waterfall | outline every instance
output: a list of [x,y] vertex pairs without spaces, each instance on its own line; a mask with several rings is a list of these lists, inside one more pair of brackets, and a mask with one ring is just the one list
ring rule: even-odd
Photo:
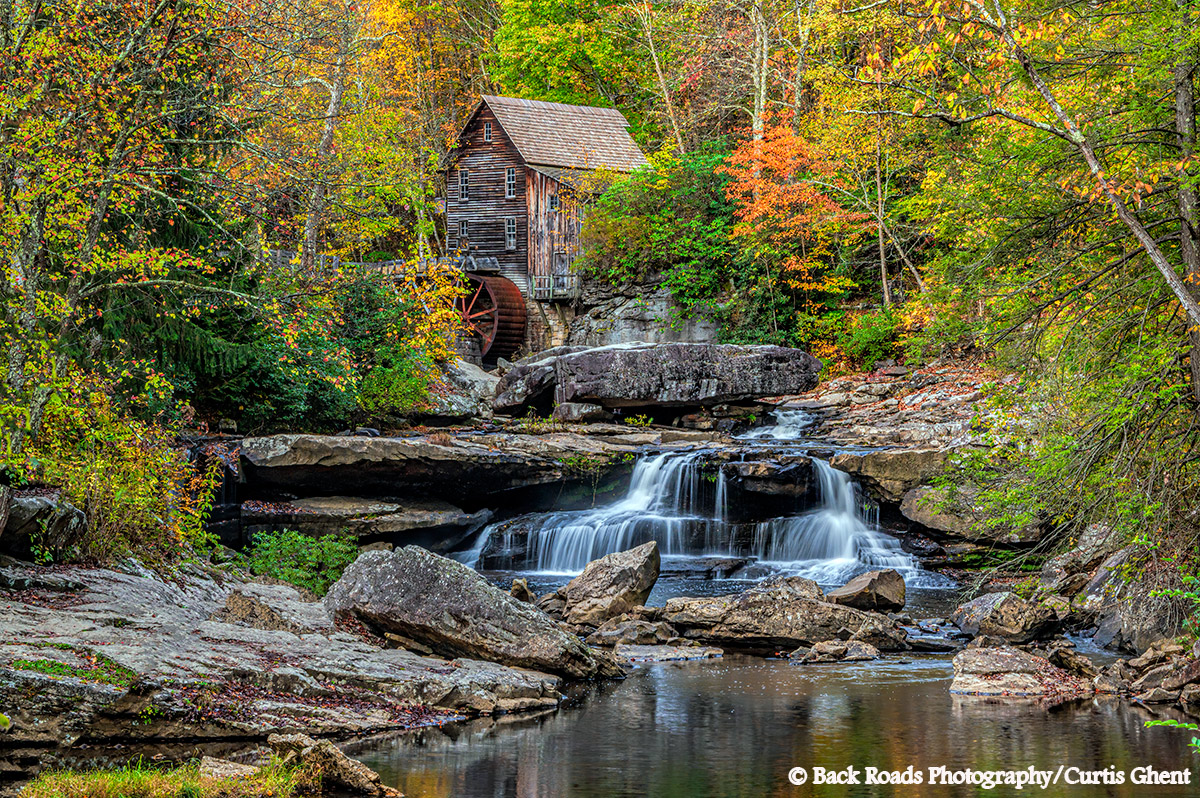
[[795,440],[801,438],[804,430],[811,425],[814,419],[812,415],[805,410],[776,410],[772,412],[775,423],[769,426],[756,427],[738,437],[747,440]]
[[876,520],[869,515],[878,511],[866,508],[856,485],[847,474],[814,457],[812,464],[818,483],[819,507],[797,516],[774,519],[756,524],[752,553],[763,561],[779,564],[784,570],[813,579],[822,584],[839,584],[856,573],[869,569],[892,568],[902,573],[909,582],[920,573],[920,580],[940,580],[938,576],[922,570],[917,559],[903,551],[898,540],[879,531]]
[[811,459],[820,505],[803,513],[743,526],[729,522],[727,481],[723,469],[707,469],[704,451],[666,453],[642,458],[636,463],[626,496],[610,505],[593,509],[533,514],[485,528],[471,550],[456,557],[463,562],[476,565],[490,538],[499,551],[522,551],[519,536],[526,535],[523,568],[550,573],[579,573],[591,560],[656,539],[663,555],[693,555],[752,556],[783,571],[810,577],[823,585],[838,584],[858,572],[874,568],[895,568],[909,579],[919,572],[927,582],[941,577],[921,570],[918,561],[901,550],[898,540],[879,531],[850,476],[817,459]]
[[627,549],[653,539],[658,541],[662,554],[685,554],[693,551],[688,540],[692,531],[716,521],[716,506],[723,502],[723,489],[718,480],[717,489],[722,496],[715,500],[700,467],[704,452],[664,453],[638,460],[626,496],[615,504],[590,510],[551,513],[540,516],[530,528],[528,558],[531,566],[540,571],[557,572],[578,572],[590,561],[606,554]]

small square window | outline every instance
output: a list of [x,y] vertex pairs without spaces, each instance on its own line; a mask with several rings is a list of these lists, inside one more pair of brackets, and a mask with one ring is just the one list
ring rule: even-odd
[[489,121],[484,123],[484,143],[491,143],[493,139],[492,138],[492,123]]
[[516,171],[515,167],[510,167],[506,169],[505,182],[505,197],[511,199],[516,197]]
[[469,238],[469,224],[467,220],[460,220],[459,225],[459,237],[464,239]]
[[557,194],[553,194],[549,196],[548,204],[549,202],[549,210],[552,212],[557,212],[559,209],[559,198]]
[[462,202],[469,200],[469,172],[465,169],[460,169],[458,173],[459,181],[459,201]]
[[506,250],[511,251],[517,249],[517,230],[516,219],[513,217],[507,217],[505,220],[505,240]]

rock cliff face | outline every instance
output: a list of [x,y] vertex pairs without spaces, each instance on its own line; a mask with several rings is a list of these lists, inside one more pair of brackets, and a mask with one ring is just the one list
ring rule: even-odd
[[550,350],[518,363],[501,379],[494,407],[498,412],[519,413],[529,408],[544,408],[553,402],[589,403],[609,408],[695,408],[757,399],[766,396],[803,392],[815,386],[821,369],[820,362],[801,350],[770,346],[744,346],[681,343],[655,344],[638,343],[591,348],[567,347]]
[[639,285],[616,288],[588,280],[581,300],[586,310],[571,321],[566,343],[570,345],[601,346],[639,342],[661,343],[666,342],[712,343],[716,340],[718,329],[717,324],[702,318],[681,318],[669,292],[664,287]]

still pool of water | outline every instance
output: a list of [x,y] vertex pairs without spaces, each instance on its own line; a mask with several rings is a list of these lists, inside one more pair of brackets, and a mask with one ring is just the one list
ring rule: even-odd
[[479,720],[354,747],[351,752],[412,798],[526,798],[655,796],[903,796],[1032,795],[1083,797],[1200,795],[1198,786],[1052,786],[1048,789],[1000,787],[987,792],[968,786],[793,786],[786,777],[792,767],[920,769],[941,765],[954,769],[1057,769],[1061,764],[1093,771],[1111,767],[1124,772],[1147,765],[1165,769],[1196,768],[1183,731],[1142,725],[1149,713],[1118,700],[1099,698],[1054,707],[953,696],[947,691],[952,672],[949,656],[918,656],[847,665],[797,666],[786,661],[730,656],[718,661],[648,665],[636,669],[625,681],[598,686],[569,707],[536,717],[511,716],[497,721]]

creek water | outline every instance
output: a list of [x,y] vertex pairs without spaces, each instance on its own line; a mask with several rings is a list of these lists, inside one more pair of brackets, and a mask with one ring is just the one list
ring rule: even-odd
[[718,661],[638,666],[625,681],[599,686],[571,706],[541,717],[473,721],[441,729],[430,729],[370,745],[351,752],[412,798],[563,798],[790,796],[1061,796],[1068,797],[1197,795],[1197,786],[1068,786],[982,791],[972,786],[793,786],[786,778],[791,767],[906,769],[942,766],[955,770],[1057,769],[1061,765],[1096,772],[1111,767],[1126,774],[1138,766],[1177,769],[1194,764],[1185,732],[1142,725],[1149,714],[1117,699],[1097,699],[1050,708],[1037,704],[953,696],[947,691],[952,673],[949,655],[893,657],[867,663],[815,666],[729,655]]
[[[1179,769],[1193,764],[1186,731],[1144,725],[1150,714],[1126,702],[1104,697],[1057,705],[950,695],[953,655],[911,654],[862,663],[800,666],[785,660],[728,655],[718,660],[640,665],[623,681],[588,688],[556,713],[467,722],[413,733],[354,749],[354,753],[392,785],[415,798],[693,796],[937,796],[1012,795],[1083,796],[1200,795],[1200,786],[1141,786],[1130,783],[1132,768]],[[593,559],[655,539],[664,553],[664,572],[647,603],[656,607],[675,595],[716,595],[748,589],[754,579],[707,579],[688,572],[687,560],[713,555],[754,557],[756,574],[780,572],[808,576],[827,588],[870,568],[896,568],[909,586],[907,611],[919,618],[944,617],[956,603],[952,581],[926,570],[883,529],[849,476],[813,458],[817,504],[801,512],[759,522],[735,544],[723,475],[705,472],[703,452],[678,452],[644,457],[636,464],[626,496],[602,508],[526,516],[529,539],[523,568],[487,574],[499,587],[522,575],[539,595],[561,586]],[[904,770],[911,765],[929,779],[929,767],[984,770],[1056,770],[1061,766],[1125,774],[1126,784],[1058,785],[1048,789],[999,787],[985,792],[971,785],[794,785],[787,780],[791,768],[860,769]],[[810,419],[802,410],[777,413],[774,424],[742,436],[749,444],[798,451]],[[462,560],[474,564],[491,535],[510,534],[499,524],[485,532]]]

